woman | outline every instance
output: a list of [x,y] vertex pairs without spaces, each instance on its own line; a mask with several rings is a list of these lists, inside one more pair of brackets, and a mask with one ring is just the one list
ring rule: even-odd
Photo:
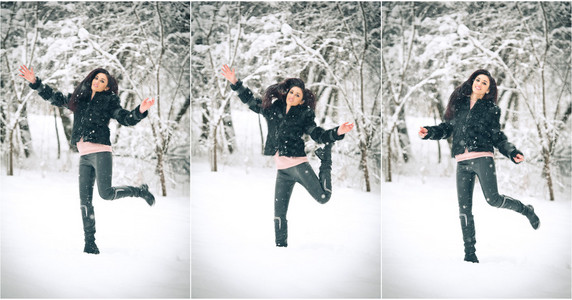
[[[286,215],[293,188],[296,182],[300,183],[318,202],[323,204],[329,201],[332,192],[331,179],[331,148],[335,141],[343,139],[345,134],[353,129],[353,124],[345,123],[334,129],[325,130],[317,126],[314,121],[314,111],[316,103],[315,96],[310,90],[306,89],[303,80],[296,78],[292,78],[271,86],[267,89],[263,100],[253,97],[253,93],[238,80],[235,74],[235,70],[223,65],[222,74],[231,84],[231,88],[236,91],[242,102],[248,105],[251,110],[264,116],[268,125],[268,133],[263,155],[274,156],[277,169],[277,175],[275,187],[275,216],[274,220],[275,228],[275,242],[277,247],[287,247],[287,222]],[[316,153],[321,160],[321,165],[319,169],[319,178],[313,171],[308,161],[304,148],[303,134],[307,134],[316,142],[326,144],[325,148],[316,150]]]
[[526,216],[534,229],[539,227],[540,222],[531,205],[525,205],[515,199],[498,193],[493,151],[495,146],[504,155],[517,164],[524,161],[524,156],[515,146],[507,141],[507,137],[500,129],[500,108],[496,105],[497,99],[497,88],[495,80],[487,70],[476,70],[468,80],[454,90],[450,97],[444,117],[446,121],[437,126],[420,127],[419,136],[423,139],[440,140],[453,136],[452,149],[452,156],[457,160],[457,191],[460,214],[460,218],[465,250],[465,261],[479,263],[475,251],[475,230],[472,212],[472,197],[476,174],[478,178],[487,203],[495,207],[510,209]]
[[142,197],[151,207],[155,201],[154,196],[150,193],[145,183],[139,187],[130,186],[112,187],[112,150],[108,125],[111,118],[115,119],[124,126],[132,126],[136,124],[148,115],[147,111],[154,103],[154,99],[146,99],[133,111],[124,110],[120,105],[117,81],[106,70],[99,68],[92,71],[87,76],[75,89],[71,95],[65,96],[60,92],[56,92],[34,75],[33,69],[29,69],[25,66],[21,66],[19,76],[30,82],[30,87],[38,92],[41,97],[56,106],[66,107],[74,112],[74,120],[72,132],[72,143],[76,145],[80,154],[79,175],[79,190],[85,239],[84,253],[99,254],[99,250],[95,242],[95,220],[92,200],[94,183],[96,179],[100,197],[106,200],[113,200],[125,197]]

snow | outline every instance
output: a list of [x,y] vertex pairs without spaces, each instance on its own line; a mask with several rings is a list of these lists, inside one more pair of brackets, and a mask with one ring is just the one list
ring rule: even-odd
[[470,31],[467,26],[463,24],[459,24],[458,29],[457,27],[457,32],[460,37],[465,37],[470,34]]
[[322,205],[315,201],[302,186],[296,185],[291,200],[288,213],[289,236],[287,248],[279,248],[274,245],[273,205],[275,169],[258,167],[243,168],[226,166],[218,172],[211,172],[207,163],[193,162],[191,197],[192,201],[192,298],[379,298],[381,290],[380,256],[380,194],[363,192],[341,187],[334,182],[333,195],[329,202]]
[[[190,207],[188,185],[169,189],[169,197],[160,197],[159,187],[151,178],[147,181],[156,198],[156,205],[150,208],[142,198],[125,198],[112,201],[102,200],[95,192],[94,201],[96,220],[96,242],[101,252],[98,256],[83,253],[83,231],[77,185],[77,166],[80,156],[64,152],[60,161],[55,156],[53,134],[53,118],[29,115],[31,129],[37,156],[26,161],[22,167],[15,170],[15,176],[6,177],[4,164],[0,175],[1,231],[1,298],[188,298],[190,294]],[[141,184],[128,175],[134,165],[117,155],[114,159],[114,185]]]
[[283,25],[282,23],[281,30],[282,34],[286,35],[284,36],[290,36],[288,35],[292,34],[292,28],[289,24],[285,23]]
[[78,30],[78,37],[82,40],[87,40],[89,37],[89,32],[83,27]]

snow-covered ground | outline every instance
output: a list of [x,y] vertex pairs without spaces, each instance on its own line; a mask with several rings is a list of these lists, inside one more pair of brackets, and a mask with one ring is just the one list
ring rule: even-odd
[[[558,192],[556,200],[552,202],[546,199],[543,180],[534,172],[522,172],[533,168],[529,165],[515,165],[505,159],[497,159],[497,173],[500,193],[509,195],[533,206],[541,221],[540,229],[534,231],[525,217],[512,211],[492,207],[487,204],[477,182],[472,203],[475,218],[478,264],[464,262],[463,244],[456,195],[454,161],[445,153],[445,160],[439,165],[436,160],[436,143],[412,138],[412,152],[417,162],[412,162],[412,169],[404,175],[394,175],[394,182],[382,184],[382,293],[384,298],[571,298],[572,217],[571,196],[569,192]],[[417,131],[420,125],[429,124],[428,120],[418,120],[410,118],[409,130]],[[526,182],[524,189],[519,185]],[[447,151],[445,142],[441,145]]]
[[524,192],[511,194],[525,203],[533,205],[541,221],[540,229],[534,231],[525,217],[512,211],[492,207],[487,204],[478,186],[475,187],[473,210],[475,218],[478,264],[464,262],[463,244],[453,177],[430,177],[425,185],[417,178],[404,177],[397,182],[383,185],[382,277],[383,297],[394,298],[571,298],[571,209],[569,200],[550,202],[526,196]]
[[96,221],[96,242],[101,252],[98,256],[83,253],[83,230],[77,188],[77,174],[50,172],[44,177],[34,170],[11,177],[2,176],[1,210],[1,294],[3,298],[181,298],[189,297],[190,285],[189,274],[190,252],[189,248],[190,218],[188,197],[161,197],[156,194],[156,206],[150,207],[142,198],[125,198],[114,201],[106,201],[96,196],[94,202]]
[[[142,198],[125,198],[114,201],[103,201],[95,192],[94,201],[96,220],[96,242],[102,254],[96,255],[83,253],[83,231],[77,185],[77,164],[80,156],[65,152],[59,161],[55,158],[54,143],[42,140],[42,137],[53,137],[52,133],[41,133],[47,128],[52,128],[53,119],[30,116],[37,155],[15,171],[15,176],[6,176],[4,164],[0,175],[1,241],[1,298],[188,298],[190,294],[190,208],[188,183],[169,190],[169,197],[161,197],[159,187],[153,179],[146,180],[156,198],[156,205],[150,208]],[[128,171],[133,165],[122,158],[114,157],[114,185],[140,184],[139,179]],[[50,122],[44,127],[42,121]]]
[[205,298],[379,298],[381,290],[380,249],[381,207],[379,193],[368,193],[337,186],[335,181],[333,195],[330,201],[324,205],[317,203],[301,186],[296,185],[291,200],[288,215],[289,235],[287,248],[277,248],[274,244],[273,204],[275,169],[256,167],[247,168],[227,167],[215,173],[211,172],[207,163],[194,163],[193,167],[191,196],[192,207],[192,297]]

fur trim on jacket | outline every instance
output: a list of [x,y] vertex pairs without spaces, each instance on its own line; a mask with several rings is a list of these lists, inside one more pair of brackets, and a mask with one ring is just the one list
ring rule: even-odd
[[[72,131],[72,144],[76,144],[82,137],[84,142],[89,142],[107,145],[111,145],[110,138],[109,122],[111,118],[115,119],[122,125],[127,126],[131,126],[135,125],[148,115],[148,112],[141,114],[138,105],[134,110],[130,111],[123,109],[120,104],[120,100],[118,96],[109,91],[97,92],[90,101],[79,103],[75,112]],[[32,89],[37,90],[39,94],[43,99],[48,101],[53,105],[61,107],[67,107],[71,97],[71,93],[65,96],[60,92],[54,91],[50,86],[43,84],[39,78],[36,78],[36,84],[29,84]]]
[[315,116],[314,112],[310,107],[304,106],[292,106],[286,114],[286,103],[283,101],[276,101],[267,109],[262,109],[262,99],[254,97],[250,89],[244,86],[240,80],[236,85],[231,85],[232,89],[237,92],[240,99],[243,103],[247,104],[252,111],[263,115],[267,122],[268,130],[264,151],[264,155],[271,156],[275,155],[278,150],[279,156],[300,157],[306,156],[304,140],[302,138],[303,134],[308,134],[312,139],[318,143],[331,143],[344,138],[344,135],[337,135],[338,127],[327,130],[317,126],[314,120]]
[[523,154],[514,145],[509,142],[506,136],[500,129],[500,118],[501,112],[500,108],[491,101],[483,100],[478,100],[471,110],[469,97],[466,97],[457,103],[455,109],[454,118],[450,121],[444,122],[436,126],[424,126],[428,131],[427,136],[423,139],[429,139],[436,140],[449,138],[452,134],[453,139],[451,152],[452,156],[464,153],[466,148],[470,152],[494,152],[494,146],[505,156],[509,158],[514,162],[514,157],[518,154]]

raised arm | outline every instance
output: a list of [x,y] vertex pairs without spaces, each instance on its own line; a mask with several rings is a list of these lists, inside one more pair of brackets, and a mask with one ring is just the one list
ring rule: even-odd
[[32,84],[35,84],[36,82],[36,77],[34,73],[33,68],[28,69],[28,67],[24,65],[22,65],[19,70],[21,74],[18,75],[21,77],[22,77],[28,81]]
[[262,106],[261,108],[262,100],[259,98],[255,97],[250,89],[243,85],[242,81],[238,80],[236,76],[235,69],[230,69],[227,64],[222,67],[222,74],[231,84],[231,89],[237,92],[239,99],[249,107],[253,111],[257,113],[262,113]]
[[231,84],[236,85],[236,84],[238,81],[237,76],[236,78],[235,70],[233,67],[232,71],[229,66],[225,64],[222,68],[222,73],[221,73]]
[[45,100],[50,102],[53,105],[61,107],[67,107],[69,100],[71,95],[69,94],[66,96],[62,93],[54,90],[49,86],[45,84],[42,84],[41,80],[35,76],[33,69],[26,66],[22,65],[19,70],[21,74],[19,76],[30,82],[29,87],[37,91],[40,96]]
[[143,101],[141,105],[130,111],[125,109],[121,107],[119,97],[113,94],[109,108],[109,112],[113,118],[117,120],[121,125],[128,126],[133,126],[137,124],[148,115],[148,108],[154,103],[154,99],[149,100],[149,97]]

